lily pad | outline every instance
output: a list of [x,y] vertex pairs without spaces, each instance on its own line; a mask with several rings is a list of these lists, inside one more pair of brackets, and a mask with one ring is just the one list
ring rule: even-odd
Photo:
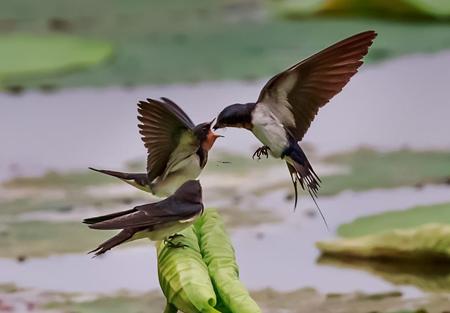
[[338,234],[343,237],[356,237],[401,229],[413,228],[425,224],[433,223],[446,224],[450,224],[450,203],[445,203],[443,204],[425,206],[421,206],[405,210],[385,212],[380,214],[357,218],[357,219],[350,223],[341,225],[338,229]]
[[41,36],[22,34],[16,34],[0,37],[0,87],[12,84],[18,84],[23,80],[30,78],[41,77],[82,69],[99,63],[111,57],[113,50],[112,45],[106,42],[101,41],[84,39],[72,36],[54,35]]
[[356,238],[340,239],[324,242],[319,242],[315,245],[321,250],[324,255],[345,256],[355,258],[386,259],[404,260],[422,262],[446,262],[450,261],[450,225],[440,224],[426,224],[416,228],[408,229],[397,229]]
[[284,0],[280,1],[272,1],[273,9],[282,16],[293,18],[311,15],[336,14],[346,14],[379,15],[390,16],[413,17],[450,18],[450,2],[445,0],[435,0],[431,1],[423,0],[405,0],[389,1],[369,0],[365,1],[353,0],[309,0],[305,1],[291,0]]

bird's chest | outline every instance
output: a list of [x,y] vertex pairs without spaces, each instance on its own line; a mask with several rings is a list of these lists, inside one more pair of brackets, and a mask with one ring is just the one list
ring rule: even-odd
[[196,179],[200,174],[201,170],[199,157],[197,154],[193,154],[188,157],[175,163],[166,174],[156,179],[156,180],[152,185],[152,189],[153,193],[157,196],[169,196],[174,192],[184,183],[189,180]]
[[257,138],[265,145],[269,147],[271,155],[277,158],[281,157],[282,153],[288,145],[287,135],[285,130],[283,126],[270,111],[264,108],[265,107],[259,108],[257,106],[252,114],[252,122],[253,126],[252,131]]

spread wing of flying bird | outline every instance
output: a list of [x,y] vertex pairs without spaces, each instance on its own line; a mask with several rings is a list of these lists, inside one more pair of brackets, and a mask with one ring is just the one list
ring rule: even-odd
[[138,107],[139,114],[138,119],[142,123],[138,125],[142,139],[148,151],[147,164],[148,179],[150,183],[157,177],[165,174],[171,165],[177,162],[171,159],[172,154],[179,146],[182,142],[184,151],[180,151],[177,155],[178,158],[183,158],[192,154],[199,148],[200,142],[194,134],[193,129],[195,126],[189,117],[173,102],[166,98],[161,98],[161,101],[149,99],[139,102]]
[[339,93],[363,63],[362,59],[367,53],[376,35],[375,31],[366,31],[343,40],[294,65],[270,79],[261,91],[257,101],[257,105],[266,105],[285,127],[296,141],[301,141],[319,110],[323,106],[334,96]]

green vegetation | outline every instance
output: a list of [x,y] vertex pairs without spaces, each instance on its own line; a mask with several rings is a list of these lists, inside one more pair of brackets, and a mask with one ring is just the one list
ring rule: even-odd
[[362,1],[356,0],[308,0],[304,1],[286,0],[271,0],[271,6],[277,14],[289,18],[299,18],[312,15],[321,15],[325,14],[336,15],[358,15],[388,17],[419,18],[427,18],[446,19],[450,18],[450,3],[445,0],[435,0],[431,1],[423,0],[401,0],[391,1],[369,0]]
[[223,312],[228,313],[236,312],[245,313],[255,313],[260,312],[258,305],[253,301],[244,285],[239,281],[238,267],[236,261],[233,247],[225,230],[221,217],[217,211],[212,209],[207,209],[201,217],[191,226],[181,232],[182,237],[173,243],[178,244],[185,244],[184,249],[174,249],[162,243],[157,246],[158,260],[158,274],[161,288],[167,299],[167,306],[165,312],[174,312],[178,310],[188,313],[204,312],[217,313]]
[[46,256],[50,254],[57,254],[79,252],[86,252],[96,247],[101,241],[105,240],[116,232],[106,231],[96,231],[90,230],[84,225],[79,222],[65,222],[55,223],[39,221],[32,221],[28,222],[6,223],[1,225],[2,229],[0,236],[0,257],[29,257]]
[[339,239],[323,242],[318,242],[317,246],[321,251],[325,255],[354,258],[383,259],[410,262],[421,262],[425,263],[446,262],[450,261],[450,225],[446,224],[426,224],[413,228],[388,230],[383,232],[355,238],[349,238]]
[[31,78],[37,80],[44,76],[57,76],[54,74],[60,74],[91,66],[99,63],[109,58],[112,54],[112,46],[104,42],[79,38],[73,36],[55,35],[38,36],[29,34],[14,34],[16,35],[0,36],[0,86],[9,84],[12,82],[25,80]]
[[[317,171],[322,181],[321,188],[318,195],[334,195],[346,190],[360,191],[364,191],[377,188],[392,188],[406,186],[422,186],[426,184],[433,184],[448,183],[450,180],[450,152],[446,151],[422,151],[402,150],[387,152],[381,152],[369,149],[360,149],[334,155],[319,160],[325,164],[332,164],[340,166],[348,170],[338,174],[321,175],[320,170]],[[257,190],[259,194],[278,189],[287,189],[292,194],[292,184],[288,179],[282,183],[268,184]],[[312,160],[313,167],[319,161],[317,160]]]
[[398,211],[392,211],[380,214],[358,218],[350,223],[341,225],[338,229],[338,234],[341,236],[350,238],[364,236],[399,229],[413,228],[422,225],[430,223],[450,224],[450,203],[443,204],[426,206],[421,206],[406,210]]
[[61,3],[57,0],[47,0],[37,1],[18,0],[3,2],[0,7],[0,34],[15,32],[26,33],[30,36],[64,33],[88,39],[109,42],[115,47],[114,60],[80,71],[54,76],[8,79],[8,84],[23,85],[27,87],[49,86],[53,87],[156,84],[226,79],[254,79],[272,75],[297,61],[338,40],[362,30],[374,29],[380,34],[366,61],[371,62],[411,53],[438,51],[450,47],[450,25],[443,23],[424,23],[420,21],[401,22],[371,19],[312,18],[295,21],[278,20],[267,13],[263,0],[248,0],[238,1],[218,0],[214,1],[202,0],[187,1],[181,0],[164,1],[152,0],[139,0],[131,2],[101,0],[95,2],[84,0]]
[[335,175],[326,176],[322,178],[323,183],[320,194],[335,194],[344,190],[362,191],[377,188],[391,188],[395,187],[421,185],[425,183],[441,183],[446,181],[450,176],[450,152],[444,151],[426,151],[422,152],[407,150],[402,150],[384,153],[366,149],[361,149],[356,151],[340,154],[328,157],[323,160],[325,162],[343,166],[349,168],[351,172]]

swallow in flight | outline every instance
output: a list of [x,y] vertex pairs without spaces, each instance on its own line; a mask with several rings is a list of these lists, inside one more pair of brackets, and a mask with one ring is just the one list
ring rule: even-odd
[[302,140],[320,108],[329,102],[331,98],[338,94],[363,63],[362,58],[367,54],[368,50],[377,34],[373,31],[366,31],[347,38],[303,60],[271,78],[262,89],[256,103],[236,104],[231,105],[222,110],[213,129],[229,127],[244,128],[251,131],[264,145],[256,151],[252,157],[264,155],[268,156],[268,150],[273,157],[284,159],[287,165],[295,191],[295,208],[297,204],[297,182],[304,190],[306,189],[316,204],[317,193],[320,186],[320,179],[313,169],[305,154],[297,142]]

